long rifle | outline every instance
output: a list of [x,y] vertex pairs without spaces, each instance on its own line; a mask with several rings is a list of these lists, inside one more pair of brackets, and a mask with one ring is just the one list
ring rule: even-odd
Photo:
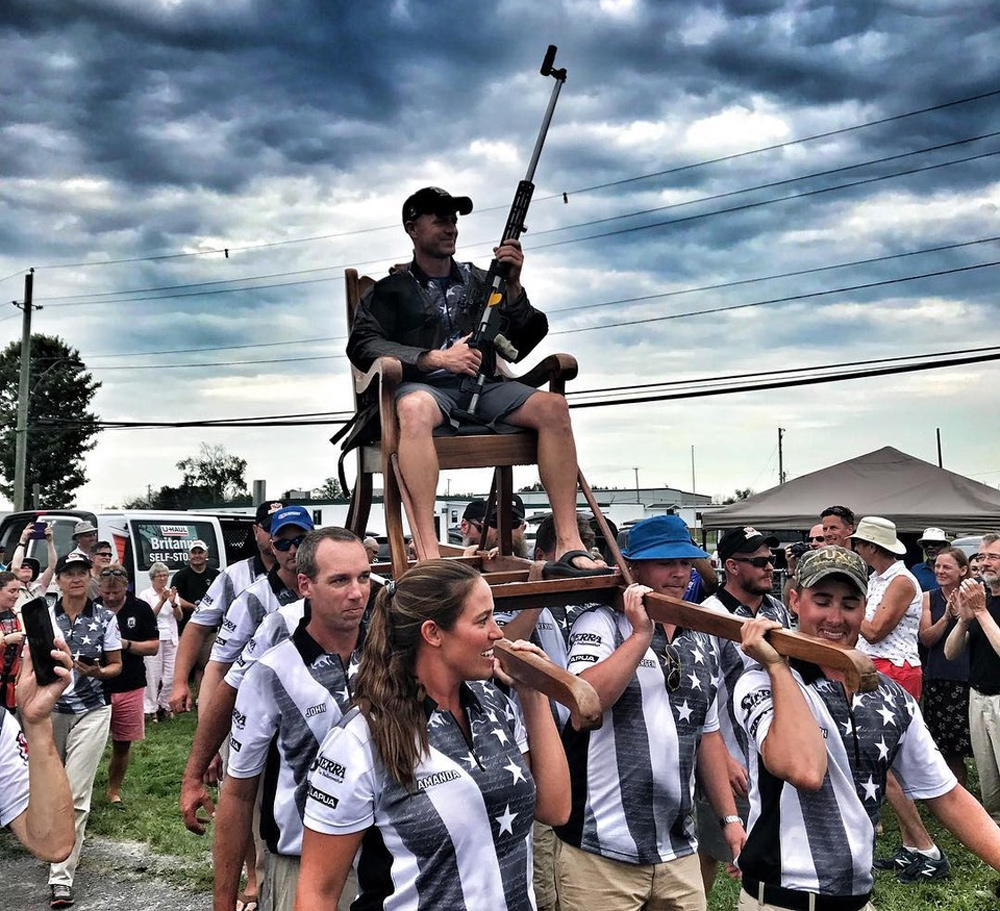
[[[518,184],[500,242],[518,238],[527,230],[524,223],[534,190],[533,178],[561,88],[566,79],[566,69],[553,69],[557,47],[550,44],[539,72],[544,76],[552,76],[555,80],[549,102],[525,177]],[[490,265],[481,299],[473,301],[474,309],[481,308],[482,315],[478,327],[468,341],[469,347],[483,349],[491,348],[509,361],[517,360],[518,352],[506,337],[498,333],[499,311],[509,273],[509,265],[494,258]],[[485,380],[484,366],[487,360],[484,356],[477,376],[464,378],[461,388],[463,393],[469,396],[467,408],[458,410],[456,415],[476,421],[479,399]]]

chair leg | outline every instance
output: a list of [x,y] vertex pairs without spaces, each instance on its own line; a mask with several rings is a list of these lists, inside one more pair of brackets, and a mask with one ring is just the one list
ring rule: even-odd
[[402,493],[400,487],[401,481],[396,454],[392,453],[388,458],[383,467],[384,493],[384,504],[387,534],[394,579],[399,579],[409,566],[409,559],[403,530],[402,513]]
[[512,466],[498,466],[495,470],[495,485],[497,500],[498,542],[501,554],[507,556],[513,555],[512,528],[512,511],[511,507],[513,496]]
[[357,473],[345,526],[350,531],[363,538],[366,532],[371,510],[373,495],[373,476],[363,470],[363,457],[359,447],[357,462]]
[[626,584],[630,584],[633,580],[631,573],[614,537],[611,533],[610,529],[591,489],[582,472],[578,470],[578,484],[599,525],[610,550]]

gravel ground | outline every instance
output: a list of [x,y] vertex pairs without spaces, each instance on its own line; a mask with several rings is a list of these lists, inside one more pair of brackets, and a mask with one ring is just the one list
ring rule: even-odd
[[[74,911],[122,911],[140,908],[144,911],[211,911],[211,897],[206,893],[197,893],[172,884],[167,876],[183,861],[167,856],[151,854],[146,845],[134,842],[124,842],[88,837],[76,875]],[[9,834],[4,832],[0,839],[0,911],[31,911],[48,908],[48,867],[27,854]]]

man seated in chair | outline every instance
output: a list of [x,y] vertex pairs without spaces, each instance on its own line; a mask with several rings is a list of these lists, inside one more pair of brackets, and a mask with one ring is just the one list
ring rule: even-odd
[[[487,274],[472,264],[455,262],[458,214],[468,215],[474,207],[469,197],[454,197],[440,188],[426,187],[411,195],[403,205],[402,223],[414,246],[413,262],[378,282],[360,303],[347,346],[348,357],[360,370],[367,370],[378,356],[398,357],[403,366],[403,381],[396,395],[400,429],[398,463],[414,505],[412,521],[425,549],[424,558],[438,557],[433,511],[439,471],[432,435],[447,420],[458,426],[455,412],[466,407],[468,398],[460,389],[463,377],[475,377],[482,366],[487,377],[476,412],[483,424],[501,433],[524,427],[538,432],[538,473],[551,502],[557,533],[556,560],[562,575],[604,567],[584,550],[576,524],[577,458],[565,397],[497,377],[495,356],[467,343],[481,316],[472,308]],[[524,358],[548,332],[547,317],[532,307],[520,282],[523,254],[518,240],[505,240],[494,252],[497,260],[510,266],[501,308],[501,331]]]

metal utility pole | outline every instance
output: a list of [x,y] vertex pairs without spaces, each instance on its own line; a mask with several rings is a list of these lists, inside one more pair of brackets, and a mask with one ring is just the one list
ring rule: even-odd
[[638,467],[632,467],[635,474],[635,476],[636,504],[640,503],[640,499],[639,476],[638,477],[639,468]]
[[29,390],[31,349],[31,323],[33,280],[33,268],[25,276],[24,302],[20,306],[23,312],[22,325],[22,338],[20,354],[20,370],[17,415],[15,434],[15,460],[13,505],[16,512],[25,509]]
[[943,468],[942,450],[941,437],[941,432],[940,428],[936,428],[937,454],[938,468]]
[[785,432],[784,428],[778,427],[778,457],[779,479],[779,485],[783,485],[785,482],[785,474],[783,466],[783,436]]

